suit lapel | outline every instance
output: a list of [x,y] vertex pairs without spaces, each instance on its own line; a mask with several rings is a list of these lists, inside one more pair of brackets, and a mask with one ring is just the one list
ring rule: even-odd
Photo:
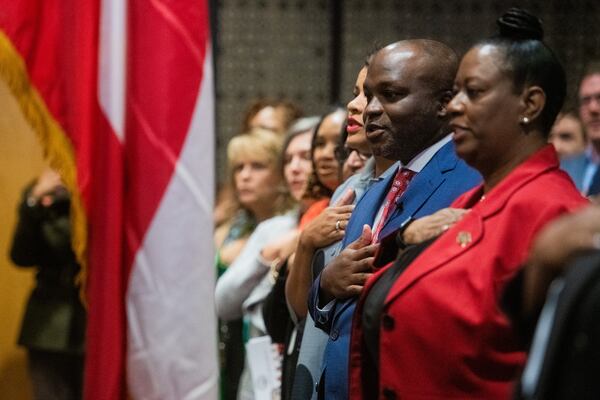
[[419,262],[420,256],[415,260],[398,279],[398,280],[389,293],[385,303],[388,304],[419,280],[424,276],[447,264],[451,260],[462,255],[469,251],[482,239],[483,233],[483,219],[480,213],[476,211],[471,211],[456,225],[444,234],[429,248],[423,253],[427,255],[425,264]]
[[[442,236],[429,248],[423,254],[427,254],[425,266],[420,261],[421,257],[417,258],[411,265],[399,278],[387,297],[386,304],[390,302],[425,275],[447,264],[453,259],[469,251],[480,241],[483,235],[483,223],[485,219],[501,211],[515,192],[539,176],[558,167],[558,159],[552,145],[547,145],[514,170],[489,192],[485,201],[477,203],[465,217]],[[477,193],[477,188],[473,193]]]
[[380,237],[384,237],[399,227],[407,218],[412,217],[418,212],[436,190],[445,180],[445,174],[455,168],[458,160],[455,155],[451,143],[447,143],[436,153],[425,167],[417,174],[413,178],[401,198],[401,202],[386,223],[382,230]]
[[368,190],[364,194],[357,204],[352,214],[348,224],[343,242],[342,248],[344,248],[350,243],[354,241],[360,237],[364,224],[372,225],[376,215],[392,181],[395,177],[395,173],[392,173],[381,181],[376,183]]
[[381,232],[380,237],[384,237],[399,227],[400,224],[408,218],[415,214],[419,210],[439,185],[444,181],[440,174],[433,179],[428,179],[428,177],[419,173],[413,179],[404,193],[401,198],[401,202],[390,218],[386,222]]
[[577,307],[581,307],[581,300],[589,286],[595,282],[596,277],[600,272],[600,253],[596,252],[580,257],[567,271],[564,278],[565,286],[559,298],[549,341],[545,353],[540,376],[539,387],[548,387],[547,381],[554,378],[550,375],[554,365],[553,361],[558,360],[560,353],[564,348],[566,342],[564,336],[569,330],[573,328],[571,321]]

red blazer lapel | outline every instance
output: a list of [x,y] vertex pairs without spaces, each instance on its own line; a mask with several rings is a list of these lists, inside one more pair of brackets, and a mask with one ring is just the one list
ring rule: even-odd
[[[390,291],[386,300],[386,305],[391,302],[420,279],[431,272],[445,265],[451,260],[470,250],[480,241],[483,235],[483,218],[477,211],[471,211],[459,223],[449,230],[419,256],[413,262],[399,278]],[[423,254],[427,254],[428,263],[424,266],[420,261],[422,258]],[[430,255],[435,254],[434,258]]]
[[[471,208],[470,212],[456,225],[439,238],[435,243],[416,259],[398,279],[392,288],[386,300],[387,305],[425,275],[443,266],[453,259],[470,250],[481,240],[484,233],[483,221],[503,210],[512,195],[525,185],[540,175],[558,168],[558,160],[553,145],[547,145],[531,156],[508,175],[484,197],[481,197],[482,191],[482,186],[473,189],[457,199],[452,206],[459,208]],[[419,261],[423,258],[423,254],[427,254],[428,265],[422,265]]]

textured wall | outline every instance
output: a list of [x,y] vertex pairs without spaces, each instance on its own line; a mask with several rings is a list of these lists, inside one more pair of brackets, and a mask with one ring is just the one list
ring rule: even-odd
[[228,0],[218,2],[217,10],[218,20],[218,33],[216,50],[218,151],[218,167],[225,165],[223,155],[228,139],[239,132],[244,111],[248,103],[255,97],[285,97],[293,99],[301,104],[306,113],[318,113],[328,101],[328,85],[330,72],[328,6],[325,1]]
[[[340,101],[345,102],[350,98],[354,80],[366,54],[375,43],[386,44],[400,39],[426,37],[444,41],[462,54],[476,41],[494,32],[494,20],[505,10],[517,2],[494,0],[328,0],[216,0],[217,32],[218,153],[219,170],[222,175],[224,148],[229,138],[238,131],[246,104],[255,96],[283,96],[291,98],[301,104],[307,113],[318,113],[331,101],[332,85],[339,85]],[[585,60],[600,56],[600,2],[596,0],[550,0],[542,1],[522,0],[517,3],[535,13],[543,19],[546,32],[546,40],[563,62],[568,72],[571,96]],[[338,32],[331,28],[337,20],[341,23]],[[332,44],[338,44],[338,49],[332,49]],[[336,12],[335,4],[339,5],[340,11]]]

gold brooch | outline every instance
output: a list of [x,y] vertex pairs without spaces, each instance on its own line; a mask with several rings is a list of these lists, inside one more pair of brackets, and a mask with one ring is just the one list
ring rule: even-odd
[[462,247],[460,248],[464,248],[472,241],[472,237],[470,233],[471,232],[464,231],[460,231],[462,232],[459,232],[456,239],[457,243]]

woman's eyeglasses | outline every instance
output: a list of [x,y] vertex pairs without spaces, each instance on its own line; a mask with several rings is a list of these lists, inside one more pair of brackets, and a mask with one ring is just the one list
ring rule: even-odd
[[355,152],[361,160],[365,161],[372,155],[368,154],[364,154],[356,150],[351,149],[345,146],[337,146],[334,151],[334,155],[336,159],[340,163],[344,163],[353,152]]

